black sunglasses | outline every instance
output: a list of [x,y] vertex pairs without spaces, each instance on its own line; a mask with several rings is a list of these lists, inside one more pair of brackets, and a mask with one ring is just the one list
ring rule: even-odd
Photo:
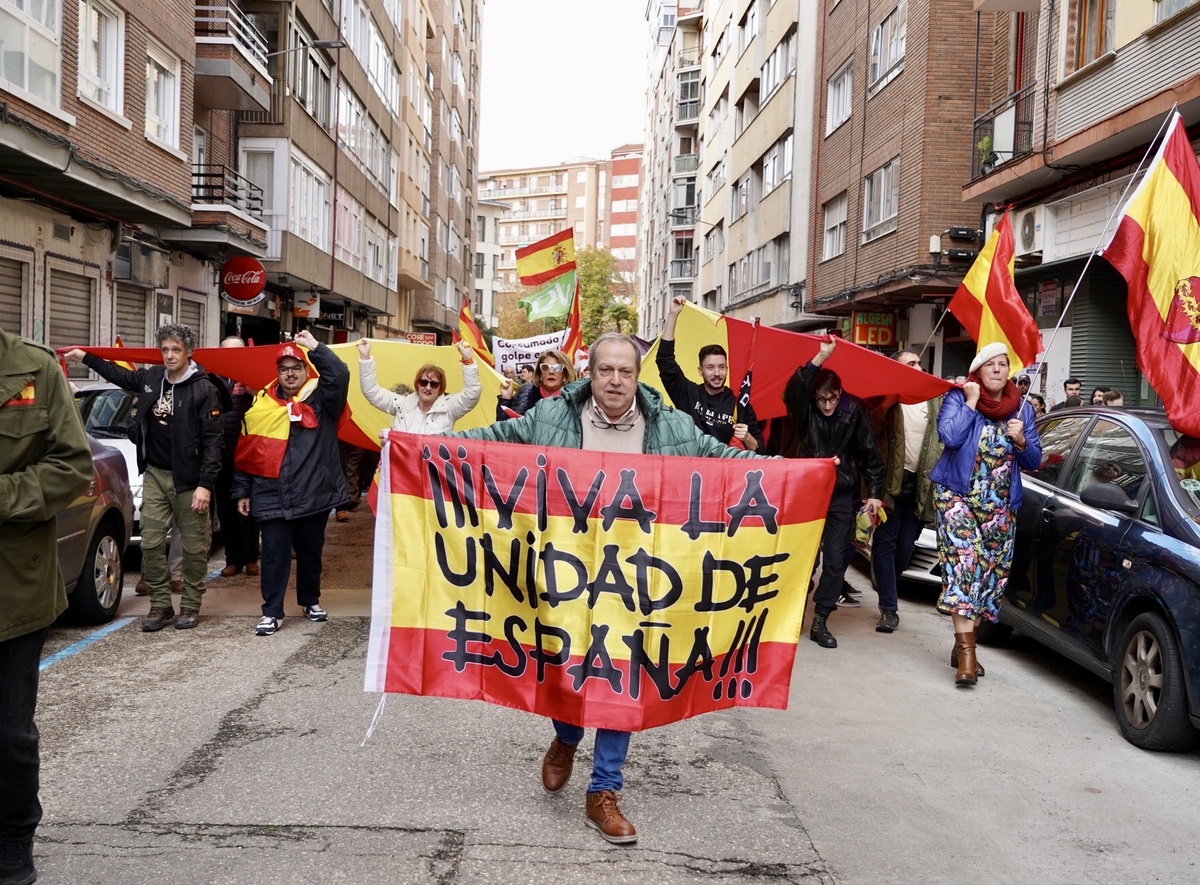
[[436,389],[440,387],[440,381],[422,378],[418,380],[418,385],[421,387],[428,387]]

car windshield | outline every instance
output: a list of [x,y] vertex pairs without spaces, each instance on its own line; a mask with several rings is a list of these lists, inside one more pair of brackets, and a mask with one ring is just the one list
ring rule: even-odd
[[1175,477],[1179,487],[1185,492],[1194,506],[1200,509],[1200,439],[1182,435],[1170,427],[1159,430],[1167,445]]
[[98,391],[85,391],[77,395],[77,404],[86,430],[94,436],[101,439],[123,438],[127,437],[126,422],[131,396],[122,390],[102,390]]

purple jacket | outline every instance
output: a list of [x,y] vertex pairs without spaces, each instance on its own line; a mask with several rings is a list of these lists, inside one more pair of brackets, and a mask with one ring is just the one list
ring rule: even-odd
[[[931,473],[932,481],[962,495],[968,494],[970,479],[974,471],[980,438],[988,419],[977,411],[967,407],[962,389],[952,389],[945,396],[937,421],[938,435],[946,448]],[[1009,502],[1009,509],[1014,512],[1019,508],[1022,497],[1021,470],[1035,470],[1041,465],[1041,449],[1032,406],[1027,401],[1022,403],[1012,417],[1020,416],[1023,421],[1026,444],[1024,451],[1012,449],[1018,469],[1013,471]]]

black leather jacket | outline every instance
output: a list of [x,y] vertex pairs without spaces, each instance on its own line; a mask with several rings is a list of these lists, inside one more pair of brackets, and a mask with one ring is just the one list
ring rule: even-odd
[[813,384],[818,368],[810,362],[795,372],[785,388],[784,397],[791,433],[791,445],[782,454],[791,457],[840,457],[835,489],[859,491],[860,478],[865,479],[867,498],[882,498],[885,467],[871,433],[866,412],[858,399],[844,392],[832,416],[824,417],[813,400]]

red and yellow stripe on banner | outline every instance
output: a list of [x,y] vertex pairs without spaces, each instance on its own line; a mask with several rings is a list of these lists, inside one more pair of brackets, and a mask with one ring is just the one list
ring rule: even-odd
[[376,539],[373,611],[365,690],[483,700],[591,727],[639,730],[735,705],[785,709],[807,589],[836,472],[829,460],[741,460],[626,455],[392,434],[385,443]]
[[1200,168],[1179,114],[1175,112],[1157,153],[1136,189],[1128,199],[1112,240],[1100,253],[1125,277],[1128,285],[1127,309],[1136,344],[1138,367],[1162,399],[1172,426],[1185,435],[1200,437],[1200,296]]

